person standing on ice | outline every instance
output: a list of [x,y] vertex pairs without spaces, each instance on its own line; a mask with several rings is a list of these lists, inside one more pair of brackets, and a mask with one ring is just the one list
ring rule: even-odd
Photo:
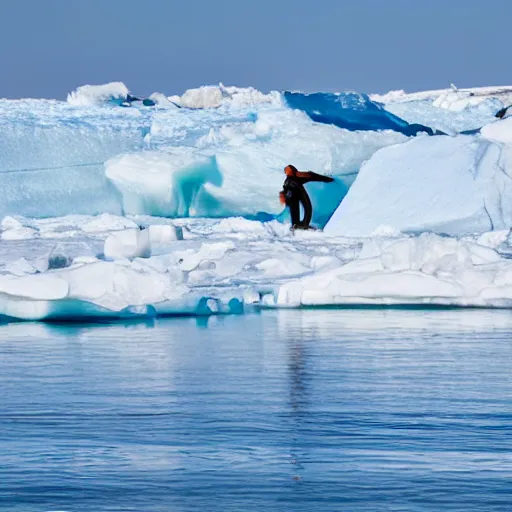
[[[292,229],[309,229],[313,211],[311,201],[304,186],[307,182],[331,182],[335,179],[312,172],[303,172],[299,171],[292,165],[287,165],[284,170],[287,177],[283,185],[283,189],[279,194],[281,203],[286,204],[290,211]],[[304,218],[300,221],[300,207],[301,203],[304,211]]]

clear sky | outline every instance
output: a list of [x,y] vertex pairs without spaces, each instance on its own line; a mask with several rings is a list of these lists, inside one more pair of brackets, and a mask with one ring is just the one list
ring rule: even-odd
[[447,87],[451,81],[459,87],[512,84],[512,42],[509,28],[512,20],[512,0],[111,0],[0,0],[0,97],[49,97],[62,99],[78,85],[122,81],[136,94],[144,95],[157,91],[172,95],[203,84],[252,85],[264,91],[275,89],[297,89],[307,91],[338,91],[350,89],[365,92],[385,92],[391,89],[418,90]]

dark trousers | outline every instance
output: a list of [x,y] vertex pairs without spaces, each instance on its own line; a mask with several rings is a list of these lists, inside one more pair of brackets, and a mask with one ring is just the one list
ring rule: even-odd
[[[290,210],[291,222],[292,226],[297,227],[308,228],[310,224],[312,217],[312,205],[308,194],[304,192],[303,194],[294,193],[291,198],[288,199],[287,204]],[[304,218],[300,221],[300,205],[301,203],[304,211]]]

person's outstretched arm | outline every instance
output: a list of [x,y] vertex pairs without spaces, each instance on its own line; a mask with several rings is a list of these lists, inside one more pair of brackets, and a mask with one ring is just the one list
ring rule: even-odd
[[299,178],[302,183],[313,182],[331,182],[335,180],[331,177],[321,175],[314,172],[306,171],[304,172],[298,171],[294,177]]

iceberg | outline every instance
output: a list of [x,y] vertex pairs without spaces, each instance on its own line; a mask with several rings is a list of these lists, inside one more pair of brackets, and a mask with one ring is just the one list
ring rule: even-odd
[[[115,82],[99,86],[84,86],[69,94],[67,102],[44,100],[0,101],[3,137],[0,141],[0,184],[5,192],[0,201],[0,215],[19,215],[39,218],[72,214],[140,214],[174,216],[189,215],[218,217],[242,215],[252,218],[288,218],[276,199],[284,166],[291,163],[302,169],[328,174],[336,178],[335,185],[309,184],[308,188],[316,207],[313,222],[323,227],[352,185],[363,163],[382,147],[405,142],[410,134],[423,132],[409,129],[417,121],[424,127],[431,126],[451,134],[489,124],[491,112],[504,102],[507,94],[492,90],[478,96],[480,103],[472,104],[457,112],[440,106],[421,107],[407,95],[399,101],[380,98],[385,107],[363,94],[354,93],[309,95],[289,92],[264,94],[252,88],[227,87],[221,84],[190,90],[177,97],[154,94],[149,98],[157,104],[153,110],[141,107],[116,108],[130,94],[127,85]],[[188,165],[180,166],[176,155],[187,153],[188,163],[207,161],[217,178],[197,181],[186,178],[183,186],[193,188],[189,196],[180,186],[181,178],[190,171]],[[133,189],[141,184],[141,171],[147,164],[152,170],[157,159],[160,173],[150,172],[148,182],[133,194]],[[173,190],[184,194],[180,206],[161,203],[172,196],[173,183],[179,183]],[[404,108],[402,119],[389,111],[400,105]],[[422,100],[432,104],[440,98],[438,93]],[[168,187],[167,193],[153,188],[157,184]],[[461,121],[449,123],[446,116],[454,116]],[[447,113],[441,121],[439,111]]]
[[382,224],[399,231],[416,233],[431,231],[453,235],[504,229],[512,226],[512,204],[508,198],[512,196],[512,174],[504,160],[504,153],[501,146],[481,138],[460,135],[456,137],[417,138],[400,145],[391,146],[378,151],[362,168],[356,181],[326,226],[325,232],[331,235],[354,236],[371,236]]
[[[165,96],[156,94],[151,96],[157,107],[150,109],[135,105],[131,108],[117,108],[115,103],[129,93],[125,84],[115,83],[102,86],[85,86],[70,94],[67,102],[44,100],[0,101],[3,137],[0,141],[0,184],[5,192],[0,201],[0,215],[17,215],[40,218],[76,214],[122,213],[173,216],[191,215],[220,217],[234,215],[263,218],[287,218],[276,197],[283,179],[282,170],[289,162],[301,168],[334,175],[336,184],[328,188],[313,183],[309,187],[311,195],[322,206],[315,211],[314,223],[323,226],[353,183],[361,164],[379,148],[406,140],[404,135],[396,131],[347,130],[315,122],[305,113],[284,105],[281,93],[262,94],[254,89],[219,86],[188,91],[175,104]],[[195,162],[210,169],[186,178]],[[174,204],[165,203],[176,191],[183,196]],[[149,168],[148,179],[140,188],[145,166]],[[211,101],[209,97],[222,97],[220,106]],[[179,107],[189,101],[189,107]]]
[[[260,309],[357,305],[410,305],[512,307],[512,125],[509,117],[496,119],[496,111],[510,104],[512,88],[432,91],[408,94],[396,91],[387,95],[264,92],[248,87],[205,86],[177,95],[154,93],[144,102],[134,101],[128,88],[120,82],[99,86],[84,86],[71,93],[66,102],[47,100],[0,100],[2,139],[0,143],[0,236],[3,256],[0,262],[0,316],[26,320],[41,320],[106,317],[125,318],[185,314],[189,315],[236,314]],[[313,201],[315,230],[291,233],[287,213],[278,198],[287,164],[334,177],[333,184],[313,183],[305,185]]]

